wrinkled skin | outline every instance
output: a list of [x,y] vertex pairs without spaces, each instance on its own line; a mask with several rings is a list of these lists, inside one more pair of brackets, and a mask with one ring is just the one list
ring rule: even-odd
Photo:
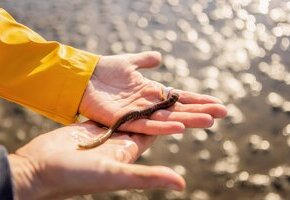
[[88,150],[81,150],[77,148],[78,140],[75,136],[85,134],[91,136],[96,136],[103,133],[105,130],[99,127],[93,122],[88,122],[81,124],[76,124],[55,130],[37,137],[28,144],[17,150],[15,154],[10,154],[9,158],[15,186],[15,191],[19,199],[61,199],[75,195],[118,190],[123,189],[142,189],[163,188],[181,190],[185,187],[184,179],[169,168],[162,166],[147,166],[132,164],[145,150],[151,146],[156,137],[139,134],[133,134],[119,133],[112,137],[107,142],[96,148]]
[[[137,69],[154,67],[160,64],[161,56],[158,52],[145,52],[137,54],[129,54],[113,56],[103,56],[98,63],[91,79],[85,92],[79,108],[80,113],[90,119],[105,125],[110,126],[122,116],[130,111],[150,106],[155,103],[161,101],[161,89],[163,85],[157,82],[144,78],[141,73],[137,71]],[[167,110],[160,110],[156,112],[148,119],[139,119],[121,126],[120,130],[146,134],[149,135],[180,133],[184,131],[185,127],[190,128],[205,128],[210,127],[213,123],[215,118],[223,118],[226,114],[226,109],[217,98],[211,96],[192,93],[186,91],[174,90],[179,93],[180,97],[178,101],[174,106]]]
[[[75,195],[111,191],[122,189],[135,189],[164,188],[178,190],[184,189],[185,185],[184,179],[169,168],[162,166],[145,166],[132,164],[144,151],[152,145],[156,135],[182,133],[185,128],[203,128],[210,127],[214,122],[214,118],[222,118],[226,116],[226,110],[219,100],[211,96],[192,93],[175,89],[180,96],[177,102],[168,109],[156,111],[149,119],[140,119],[123,124],[119,129],[128,133],[117,133],[102,145],[96,148],[84,151],[77,148],[78,140],[75,136],[86,134],[92,137],[102,134],[105,130],[99,127],[92,121],[80,124],[76,124],[61,128],[37,137],[14,153],[9,155],[9,159],[15,194],[18,199],[61,199]],[[109,127],[122,116],[130,111],[150,106],[161,100],[161,84],[145,78],[136,70],[142,68],[151,68],[160,64],[161,56],[158,52],[145,52],[143,53],[101,57],[91,78],[79,106],[79,112],[88,118]],[[128,132],[133,132],[138,134],[133,134]]]

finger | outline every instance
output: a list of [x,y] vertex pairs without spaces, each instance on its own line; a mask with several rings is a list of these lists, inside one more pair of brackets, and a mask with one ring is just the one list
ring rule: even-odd
[[151,116],[151,119],[165,121],[176,121],[180,122],[184,124],[186,128],[207,128],[212,126],[214,122],[214,120],[212,116],[208,114],[202,113],[198,113],[178,112],[172,112],[165,110],[160,110],[156,112]]
[[128,122],[124,124],[120,127],[120,130],[125,130],[123,131],[129,130],[132,132],[138,133],[142,133],[150,135],[156,135],[169,134],[180,133],[184,132],[185,128],[185,127],[182,123],[173,121],[159,121],[147,119],[141,119],[129,122]]
[[177,90],[179,89],[174,89],[174,93],[175,91],[179,94],[179,98],[178,101],[185,104],[201,104],[212,103],[216,103],[221,104],[222,102],[222,101],[215,97],[208,95],[193,93],[187,91]]
[[136,54],[128,54],[128,58],[129,62],[130,62],[138,68],[150,68],[155,67],[159,65],[161,61],[161,55],[159,52],[155,51],[146,51],[148,52],[144,52]]
[[185,182],[183,178],[171,169],[163,166],[148,166],[132,164],[122,164],[120,167],[123,173],[122,178],[116,176],[116,180],[120,184],[120,188],[127,189],[166,189],[177,190],[182,191],[185,187]]
[[170,111],[179,112],[198,113],[203,113],[210,114],[212,117],[217,118],[222,118],[226,117],[227,113],[226,107],[224,105],[220,104],[211,104],[213,103],[205,104],[184,104],[176,102],[175,104],[168,109],[166,110]]

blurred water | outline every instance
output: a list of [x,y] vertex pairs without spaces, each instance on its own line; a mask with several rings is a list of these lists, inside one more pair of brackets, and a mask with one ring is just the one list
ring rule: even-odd
[[[200,0],[151,0],[136,1],[98,0],[65,0],[61,1],[27,0],[18,1],[2,0],[0,4],[17,19],[50,40],[54,40],[96,53],[105,55],[137,52],[145,50],[158,50],[164,55],[163,65],[156,70],[142,72],[145,76],[168,85],[186,90],[214,95],[222,99],[228,107],[229,115],[226,120],[219,121],[213,128],[206,130],[196,129],[188,130],[184,136],[170,136],[161,138],[139,161],[140,163],[164,165],[171,167],[185,177],[188,185],[185,192],[155,191],[122,191],[106,194],[77,197],[72,199],[156,199],[227,200],[235,199],[268,200],[290,199],[290,181],[290,127],[289,123],[290,109],[290,2],[285,0],[245,0],[241,1],[227,0],[208,1]],[[58,127],[58,125],[25,109],[1,100],[0,113],[1,120],[0,129],[0,140],[12,151],[37,135]]]

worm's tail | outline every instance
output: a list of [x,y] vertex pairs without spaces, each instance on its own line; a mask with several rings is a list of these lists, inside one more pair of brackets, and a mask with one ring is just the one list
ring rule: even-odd
[[113,131],[112,129],[108,129],[108,131],[102,135],[98,137],[92,139],[86,142],[78,144],[78,147],[82,149],[90,149],[98,146],[102,144],[112,135]]

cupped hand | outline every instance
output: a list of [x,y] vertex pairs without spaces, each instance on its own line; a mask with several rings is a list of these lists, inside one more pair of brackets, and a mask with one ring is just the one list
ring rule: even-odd
[[[157,52],[144,52],[137,54],[130,54],[111,56],[103,56],[98,63],[82,99],[79,108],[80,113],[90,119],[98,122],[107,126],[111,126],[122,116],[130,111],[149,107],[153,104],[161,101],[161,91],[164,86],[157,82],[145,78],[137,70],[143,68],[150,68],[155,67],[161,63],[161,55]],[[214,122],[214,118],[222,118],[226,116],[226,109],[217,98],[211,96],[192,93],[180,90],[173,90],[179,93],[180,98],[177,103],[169,109],[156,111],[149,119],[141,119],[126,123],[120,127],[120,130],[140,133],[144,133],[150,135],[179,133],[183,132],[185,128],[206,128],[211,126]]]
[[97,126],[93,121],[80,124],[74,124],[39,136],[23,147],[17,150],[15,154],[10,154],[9,159],[14,185],[14,190],[19,199],[62,199],[69,196],[92,193],[118,190],[123,189],[142,189],[163,188],[181,190],[185,187],[184,179],[169,168],[162,166],[147,166],[132,164],[155,140],[155,136],[148,136],[140,134],[133,134],[119,133],[110,138],[107,142],[96,148],[88,150],[82,150],[77,148],[78,140],[96,136],[103,133],[105,130]]

